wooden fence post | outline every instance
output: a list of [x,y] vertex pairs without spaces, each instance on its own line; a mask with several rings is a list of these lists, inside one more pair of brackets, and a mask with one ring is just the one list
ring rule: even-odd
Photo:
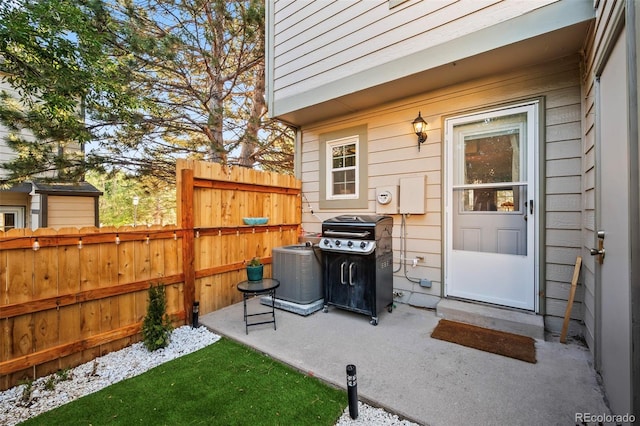
[[182,257],[184,280],[183,295],[185,315],[185,324],[189,324],[195,298],[195,271],[194,266],[195,254],[193,202],[194,196],[194,173],[193,169],[188,168],[181,170],[181,225],[183,232]]

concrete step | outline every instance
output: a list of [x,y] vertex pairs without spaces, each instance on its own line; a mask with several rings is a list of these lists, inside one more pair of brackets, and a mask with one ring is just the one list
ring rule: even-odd
[[542,316],[531,313],[524,312],[503,308],[472,303],[449,299],[442,299],[436,306],[436,315],[449,320],[467,323],[487,328],[528,336],[537,339],[544,340],[544,322]]

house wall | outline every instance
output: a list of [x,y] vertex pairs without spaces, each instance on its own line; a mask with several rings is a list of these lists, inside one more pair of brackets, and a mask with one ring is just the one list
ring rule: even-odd
[[1,192],[0,205],[7,206],[25,206],[28,201],[28,195],[24,193],[16,192]]
[[[554,2],[556,0],[539,0],[523,2],[510,2],[491,0],[461,2],[452,0],[433,2],[410,1],[390,9],[390,1],[378,1],[350,2],[344,1],[333,2],[317,1],[313,2],[280,0],[276,3],[275,18],[278,23],[274,33],[275,97],[284,97],[358,73],[377,65],[411,55],[428,48],[474,32]],[[345,45],[343,39],[349,37],[349,43]]]
[[16,207],[22,207],[24,210],[23,225],[26,229],[30,227],[30,218],[28,210],[30,196],[28,194],[20,192],[16,192],[0,191],[0,208],[5,207],[13,208]]
[[25,226],[34,229],[41,227],[42,217],[41,213],[42,207],[42,200],[43,196],[39,194],[33,194],[31,197],[30,209],[27,215],[29,219],[29,225]]
[[[537,66],[449,87],[352,115],[302,128],[301,173],[303,184],[303,226],[305,231],[320,232],[322,220],[344,213],[375,213],[375,187],[397,184],[402,176],[427,176],[426,199],[426,214],[407,217],[407,260],[421,255],[424,259],[414,268],[408,267],[410,277],[429,278],[433,285],[429,290],[404,278],[403,268],[394,277],[394,290],[404,292],[403,301],[432,307],[443,294],[443,216],[442,212],[444,135],[443,122],[446,117],[475,110],[542,97],[544,129],[541,139],[546,157],[542,163],[544,201],[544,218],[541,289],[545,292],[541,312],[546,313],[546,327],[554,332],[561,329],[574,263],[582,248],[582,184],[581,99],[579,58],[573,56]],[[319,209],[319,158],[320,134],[361,125],[368,126],[368,208],[359,210]],[[428,123],[428,138],[419,151],[411,123],[419,110]],[[394,267],[398,267],[400,251],[400,215],[394,215]],[[582,319],[582,292],[578,291],[571,318]],[[581,327],[574,321],[570,333],[581,333]]]
[[595,266],[596,258],[589,255],[589,248],[596,247],[595,211],[596,207],[596,154],[595,145],[597,130],[595,126],[596,112],[596,67],[603,57],[607,55],[606,46],[606,40],[613,38],[616,24],[614,17],[625,15],[620,11],[624,6],[624,1],[602,0],[597,4],[596,18],[590,34],[585,43],[585,55],[583,63],[582,85],[583,89],[583,130],[584,134],[583,151],[583,222],[581,251],[583,256],[582,278],[585,285],[584,306],[585,338],[592,351],[595,347],[597,308],[597,301],[599,297],[595,282]]
[[47,196],[48,208],[48,222],[47,227],[52,228],[72,227],[95,226],[95,197],[63,196]]
[[273,39],[274,98],[284,98],[364,71],[378,65],[396,60],[508,20],[554,2],[556,0],[504,1],[497,0],[449,1],[426,2],[418,1],[401,2],[397,7],[390,8],[390,4],[397,3],[383,0],[355,2],[341,1],[336,2],[280,0],[274,4],[275,23]]

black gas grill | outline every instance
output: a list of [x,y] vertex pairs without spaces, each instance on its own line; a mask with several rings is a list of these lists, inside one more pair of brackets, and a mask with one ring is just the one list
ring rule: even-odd
[[392,236],[393,218],[389,216],[344,215],[325,220],[322,225],[322,237],[319,246],[323,251],[323,274],[325,294],[324,312],[328,312],[329,305],[371,316],[371,324],[378,325],[378,313],[386,307],[391,313],[393,305]]

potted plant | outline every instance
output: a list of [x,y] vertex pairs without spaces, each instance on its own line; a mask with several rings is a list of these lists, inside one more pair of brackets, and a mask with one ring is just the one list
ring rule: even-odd
[[246,268],[247,274],[247,279],[250,281],[261,281],[263,277],[263,265],[258,257],[253,257],[247,264]]

